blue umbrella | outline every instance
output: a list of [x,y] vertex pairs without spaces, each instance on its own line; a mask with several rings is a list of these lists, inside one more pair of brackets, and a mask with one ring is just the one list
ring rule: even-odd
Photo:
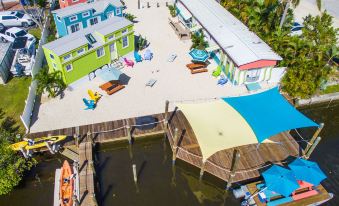
[[193,49],[189,52],[190,55],[193,59],[193,61],[205,62],[208,58],[209,56],[207,52],[203,50]]
[[265,181],[267,189],[271,190],[284,196],[288,196],[297,189],[299,188],[299,185],[296,180],[292,171],[288,169],[281,167],[282,166],[273,165],[273,166],[269,168],[269,169],[262,173],[262,175]]
[[106,81],[119,80],[120,76],[122,73],[121,71],[112,67],[108,67],[106,68],[100,69],[95,72],[95,74],[103,80]]
[[305,181],[314,185],[319,185],[321,181],[327,178],[327,177],[319,167],[317,163],[311,161],[305,160],[301,158],[298,158],[288,165],[294,173],[296,177],[297,180],[300,180]]

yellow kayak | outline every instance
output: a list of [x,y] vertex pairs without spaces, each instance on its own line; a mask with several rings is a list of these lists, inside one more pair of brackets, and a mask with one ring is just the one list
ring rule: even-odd
[[20,150],[21,147],[25,149],[26,150],[36,149],[41,148],[46,146],[46,143],[44,142],[49,142],[50,144],[54,144],[61,141],[65,140],[67,136],[63,135],[59,135],[61,136],[52,136],[46,137],[36,138],[33,140],[22,141],[11,145],[11,148],[16,151]]

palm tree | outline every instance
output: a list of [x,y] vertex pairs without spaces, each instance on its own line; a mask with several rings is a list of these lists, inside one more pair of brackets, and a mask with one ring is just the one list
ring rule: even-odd
[[43,67],[39,72],[34,78],[34,80],[37,80],[37,91],[38,95],[44,94],[45,90],[48,94],[48,97],[50,97],[54,98],[66,88],[66,84],[64,82],[62,78],[62,74],[60,71],[56,71],[51,73],[50,74],[47,67]]
[[208,43],[209,42],[205,41],[204,37],[205,37],[202,31],[199,31],[192,35],[191,40],[192,40],[192,44],[191,48],[194,48],[202,50],[206,49],[207,46],[208,48]]

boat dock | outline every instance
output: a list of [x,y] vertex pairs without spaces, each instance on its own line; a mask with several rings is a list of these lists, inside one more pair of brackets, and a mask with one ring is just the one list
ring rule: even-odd
[[[281,164],[287,162],[290,157],[297,156],[302,152],[301,148],[288,132],[284,132],[269,139],[276,143],[256,145],[249,145],[236,148],[224,150],[216,153],[208,159],[204,167],[202,169],[202,155],[195,135],[189,123],[181,111],[176,111],[152,115],[155,122],[146,124],[146,126],[153,125],[151,128],[142,128],[143,126],[136,124],[138,118],[133,118],[68,128],[31,134],[30,137],[35,138],[50,135],[65,135],[69,136],[69,141],[62,146],[73,148],[75,144],[78,148],[79,160],[80,190],[79,201],[81,205],[91,206],[92,205],[97,205],[95,198],[95,162],[93,162],[93,145],[96,143],[102,143],[116,141],[128,141],[132,143],[134,140],[145,136],[166,134],[173,151],[173,160],[179,159],[186,162],[227,182],[239,182],[251,180],[259,177],[262,169],[274,164]],[[235,149],[240,152],[240,160],[234,177],[230,180],[233,158]],[[164,121],[166,116],[169,121]]]

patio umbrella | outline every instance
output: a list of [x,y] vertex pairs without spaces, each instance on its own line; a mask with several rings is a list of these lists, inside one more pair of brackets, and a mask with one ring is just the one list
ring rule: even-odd
[[107,82],[109,81],[118,80],[119,80],[120,76],[122,73],[121,71],[115,68],[111,67],[105,67],[107,68],[100,69],[95,72],[95,74],[103,80]]
[[207,60],[209,56],[207,52],[203,50],[196,49],[192,49],[189,53],[190,55],[193,59],[193,61],[206,62],[206,60]]
[[316,162],[305,160],[301,158],[298,158],[288,165],[295,175],[295,176],[297,180],[301,180],[312,184],[316,186],[320,184],[321,181],[327,178]]
[[262,175],[265,181],[267,189],[271,190],[284,196],[288,196],[294,191],[299,188],[299,183],[298,185],[297,181],[294,176],[294,173],[290,170],[277,165],[273,165],[273,166],[269,168],[269,169],[262,173]]

